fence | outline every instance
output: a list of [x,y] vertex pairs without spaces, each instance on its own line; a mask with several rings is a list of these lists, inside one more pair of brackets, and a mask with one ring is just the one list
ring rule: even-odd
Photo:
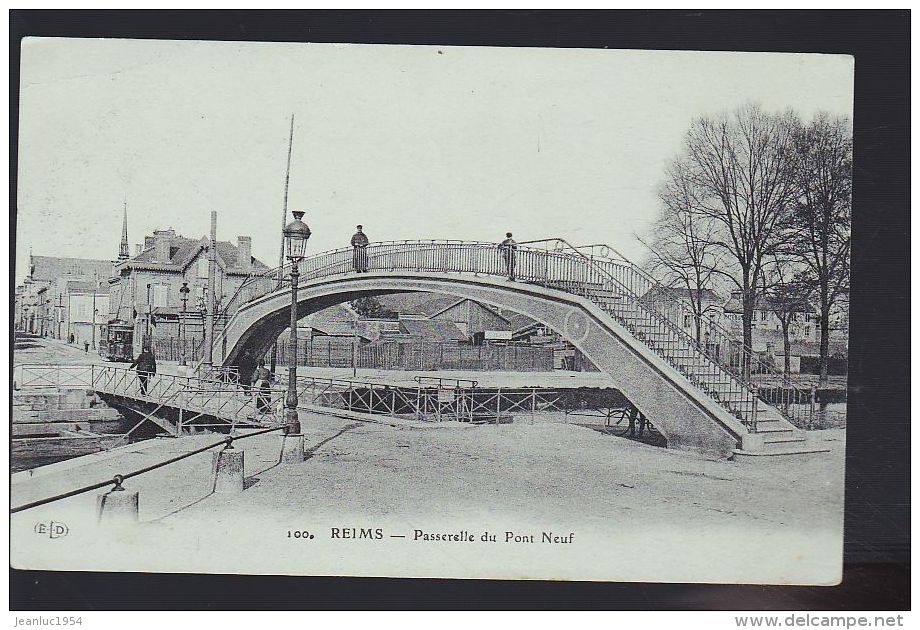
[[[154,336],[152,342],[154,354],[157,359],[165,361],[179,361],[181,357],[182,344],[179,338],[171,337],[158,337]],[[203,358],[203,340],[199,337],[189,337],[184,340],[185,350],[185,358],[188,363],[197,362]]]
[[[358,368],[389,370],[437,370],[502,371],[527,372],[553,370],[553,350],[549,348],[514,345],[502,346],[476,346],[454,343],[413,341],[400,341],[358,345],[356,359]],[[353,339],[338,337],[314,337],[298,341],[298,365],[312,367],[351,367],[353,358]],[[181,346],[177,338],[153,338],[154,355],[161,361],[179,361]],[[203,358],[201,340],[187,339],[185,359],[191,365]],[[278,365],[288,365],[290,344],[286,339],[278,343]]]
[[[550,348],[509,345],[505,346],[476,346],[453,343],[413,341],[401,341],[359,345],[354,359],[358,368],[389,370],[436,370],[509,371],[524,372],[553,370],[553,352]],[[314,367],[352,367],[354,347],[352,339],[329,337],[315,337],[298,343],[298,365]],[[287,365],[290,349],[288,341],[281,341],[279,345],[278,361],[280,365]]]

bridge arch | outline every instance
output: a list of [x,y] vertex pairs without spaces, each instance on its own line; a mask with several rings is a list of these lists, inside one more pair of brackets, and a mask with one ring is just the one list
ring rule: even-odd
[[[308,278],[298,288],[298,308],[302,317],[359,297],[418,291],[446,294],[469,299],[522,313],[560,333],[612,379],[613,384],[649,418],[667,439],[670,447],[693,450],[720,457],[729,456],[748,432],[744,424],[700,390],[594,302],[572,292],[527,282],[514,282],[497,275],[383,269],[360,274],[344,273]],[[239,306],[215,343],[215,360],[231,365],[243,350],[261,353],[267,350],[277,337],[290,323],[290,290],[285,287],[254,298]]]

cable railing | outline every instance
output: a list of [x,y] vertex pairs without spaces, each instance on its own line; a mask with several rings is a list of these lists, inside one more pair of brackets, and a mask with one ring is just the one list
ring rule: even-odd
[[122,483],[126,480],[169,465],[215,448],[222,445],[226,448],[233,448],[233,442],[238,441],[271,432],[283,429],[283,425],[257,430],[238,436],[231,435],[216,442],[151,465],[122,474],[117,474],[110,478],[96,483],[82,486],[78,488],[11,508],[9,513],[13,514],[45,505],[95,490],[113,486],[112,491],[123,491]]

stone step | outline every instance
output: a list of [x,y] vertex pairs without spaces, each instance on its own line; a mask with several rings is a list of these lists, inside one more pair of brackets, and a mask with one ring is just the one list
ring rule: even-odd
[[751,451],[743,449],[734,449],[730,460],[741,463],[781,463],[791,461],[821,457],[825,454],[830,453],[830,449],[818,446],[812,446],[805,445],[801,446],[792,446],[787,448],[768,451]]
[[761,432],[743,435],[741,448],[746,451],[755,452],[770,452],[787,450],[791,448],[800,448],[808,446],[805,432],[794,428],[791,432]]

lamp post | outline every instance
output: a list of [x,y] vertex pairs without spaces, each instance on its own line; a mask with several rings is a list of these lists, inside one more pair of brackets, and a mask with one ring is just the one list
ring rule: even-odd
[[301,430],[297,410],[298,400],[296,388],[297,366],[297,324],[298,320],[297,305],[297,296],[299,272],[299,264],[304,258],[306,244],[311,234],[309,227],[302,220],[304,211],[293,211],[294,220],[286,225],[283,231],[286,255],[291,264],[291,296],[290,335],[291,349],[288,373],[288,386],[286,399],[285,420],[285,433],[300,434]]
[[186,366],[185,330],[185,315],[187,307],[188,296],[190,292],[188,285],[188,282],[183,282],[180,291],[182,306],[179,322],[180,363],[180,366]]
[[146,305],[147,309],[144,338],[142,341],[142,346],[146,346],[150,342],[151,330],[152,306],[151,301],[151,288],[152,286],[149,282],[146,286],[147,293],[146,294]]
[[[196,308],[202,321],[202,337],[201,348],[203,352],[207,334],[204,323],[207,311],[206,300],[205,302],[204,293],[196,298]],[[204,291],[206,291],[205,287]]]

